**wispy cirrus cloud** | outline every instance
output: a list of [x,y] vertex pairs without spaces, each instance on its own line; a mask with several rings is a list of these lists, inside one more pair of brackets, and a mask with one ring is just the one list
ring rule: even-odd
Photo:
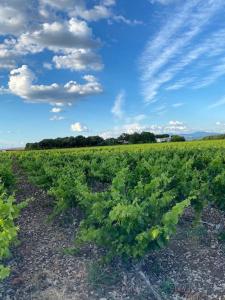
[[217,101],[214,101],[212,104],[207,107],[210,109],[211,109],[225,105],[225,97],[223,97]]
[[177,108],[181,107],[185,104],[183,102],[180,102],[172,104],[172,107]]
[[111,113],[117,118],[122,119],[124,116],[123,106],[125,101],[125,91],[123,90],[121,90],[118,95],[117,95],[113,106],[111,110]]
[[[140,60],[141,79],[142,87],[142,93],[146,102],[150,103],[155,101],[158,95],[161,90],[175,90],[183,87],[194,81],[194,77],[181,79],[177,80],[176,76],[179,74],[179,76],[190,67],[196,67],[199,61],[202,61],[203,56],[208,57],[214,57],[225,54],[225,26],[220,30],[215,32],[211,31],[206,35],[204,33],[215,16],[220,13],[225,6],[224,1],[198,0],[193,0],[185,2],[180,2],[166,23],[155,37],[148,42]],[[222,71],[217,73],[218,77],[222,75]]]

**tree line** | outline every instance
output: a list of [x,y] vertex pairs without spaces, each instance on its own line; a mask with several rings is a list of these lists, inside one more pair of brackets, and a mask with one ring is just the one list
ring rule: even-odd
[[220,140],[225,139],[225,134],[220,134],[218,135],[213,135],[204,137],[203,140]]
[[85,137],[81,135],[74,137],[74,136],[52,139],[44,139],[39,142],[31,143],[27,143],[25,149],[26,150],[52,149],[59,148],[71,148],[82,147],[105,146],[109,146],[127,144],[157,143],[157,139],[167,139],[171,141],[185,141],[185,137],[175,135],[170,137],[168,134],[156,135],[150,132],[144,132],[138,133],[136,132],[132,134],[123,133],[117,138],[107,138],[105,139],[99,136],[91,136]]

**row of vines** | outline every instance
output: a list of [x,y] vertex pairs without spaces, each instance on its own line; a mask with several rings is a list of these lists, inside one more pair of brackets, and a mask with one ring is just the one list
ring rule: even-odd
[[12,193],[15,183],[15,179],[12,168],[12,159],[10,155],[6,154],[1,154],[0,157],[0,281],[8,276],[10,271],[8,267],[4,265],[5,260],[10,256],[10,248],[16,241],[18,231],[18,227],[15,225],[15,221],[19,214],[20,210],[24,204],[17,205],[15,202],[15,199]]
[[199,218],[205,205],[214,205],[222,209],[225,209],[225,144],[218,142],[204,142],[198,143],[171,144],[171,146],[137,146],[88,149],[82,151],[70,150],[65,151],[61,150],[22,152],[17,155],[21,165],[27,172],[34,183],[46,189],[55,199],[54,215],[61,214],[73,207],[78,206],[83,210],[83,218],[76,240],[77,245],[88,242],[93,242],[105,248],[109,258],[119,254],[125,258],[132,257],[137,258],[142,256],[151,249],[159,248],[166,244],[171,236],[175,233],[177,225],[185,209],[190,206],[195,210],[196,219]]

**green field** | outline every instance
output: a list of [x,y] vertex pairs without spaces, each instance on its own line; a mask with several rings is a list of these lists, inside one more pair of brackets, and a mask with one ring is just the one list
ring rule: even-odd
[[[116,256],[121,256],[126,259],[130,257],[138,258],[142,257],[152,249],[160,248],[166,245],[171,236],[175,233],[177,225],[186,207],[191,207],[195,210],[196,223],[199,219],[203,208],[209,204],[224,210],[225,206],[224,192],[225,188],[225,141],[203,141],[197,142],[133,145],[41,151],[26,151],[6,153],[2,153],[0,157],[3,168],[0,174],[3,182],[8,189],[13,187],[12,170],[12,161],[16,162],[28,175],[30,181],[46,190],[54,199],[54,208],[51,217],[70,212],[71,208],[78,207],[83,211],[83,217],[75,243],[77,247],[88,242],[92,242],[106,249],[106,256],[110,259]],[[1,226],[1,234],[7,234],[7,228]],[[7,217],[0,214],[0,223],[4,222]],[[6,203],[7,199],[3,197],[2,201]],[[4,258],[4,252],[0,256]],[[8,241],[5,246],[9,247]]]

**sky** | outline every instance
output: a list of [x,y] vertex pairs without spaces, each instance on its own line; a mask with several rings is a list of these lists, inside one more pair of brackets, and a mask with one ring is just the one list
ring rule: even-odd
[[225,132],[225,25],[224,21],[225,7],[224,0],[36,0],[0,0],[0,147],[10,147],[23,146],[28,142],[40,141],[41,139],[81,135],[99,135],[105,138],[118,136],[124,132],[129,133],[147,131],[158,133],[188,133],[196,131]]

